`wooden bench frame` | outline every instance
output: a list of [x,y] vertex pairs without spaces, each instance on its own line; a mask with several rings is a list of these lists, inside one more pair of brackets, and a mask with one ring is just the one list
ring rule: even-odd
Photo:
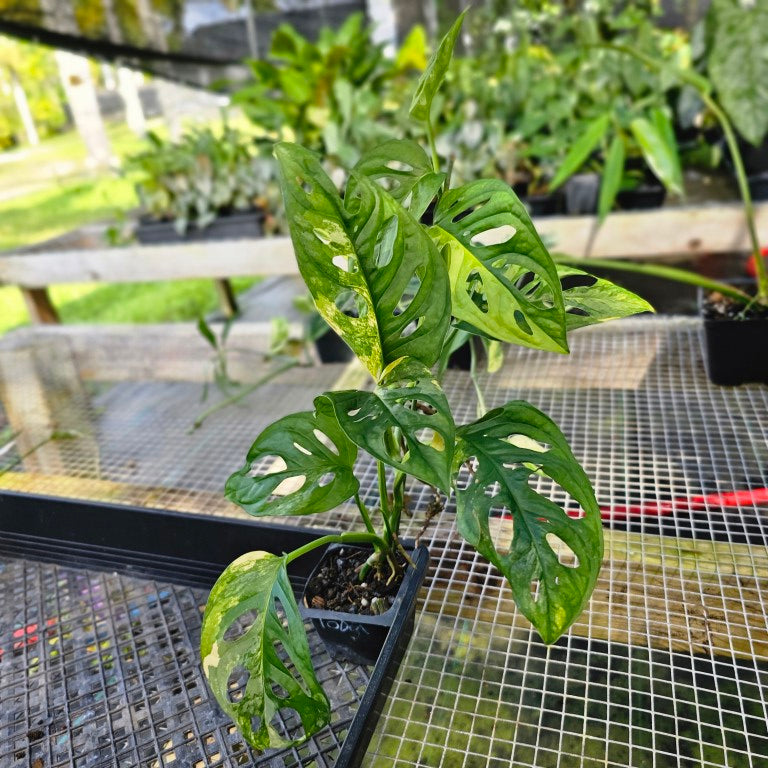
[[[62,283],[103,282],[135,282],[203,278],[212,278],[218,281],[240,276],[297,274],[298,268],[289,237],[270,238],[143,246],[0,255],[0,284],[17,285],[23,292],[33,323],[58,322],[58,316],[47,295],[47,286]],[[708,205],[663,208],[647,211],[610,214],[599,229],[595,216],[553,217],[540,218],[536,223],[542,236],[552,249],[585,258],[666,258],[714,253],[749,251],[749,240],[742,207],[737,203],[720,203]],[[768,203],[755,205],[758,233],[761,241],[768,243]]]

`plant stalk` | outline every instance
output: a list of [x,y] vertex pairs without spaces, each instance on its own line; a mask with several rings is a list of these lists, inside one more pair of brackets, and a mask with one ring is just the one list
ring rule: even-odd
[[478,402],[477,405],[477,419],[481,418],[488,412],[484,394],[480,385],[476,369],[477,363],[477,353],[475,347],[475,337],[471,337],[469,342],[471,358],[470,363],[470,376],[475,389]]
[[438,153],[437,151],[434,130],[432,123],[431,116],[427,116],[426,121],[426,127],[428,140],[430,148],[434,173],[440,173],[440,165]]
[[386,551],[387,548],[382,539],[374,534],[359,532],[350,532],[346,533],[327,535],[319,538],[305,545],[294,550],[286,555],[286,565],[317,548],[333,543],[352,544],[364,543],[362,544],[371,544],[380,549],[380,551]]
[[367,531],[375,535],[376,532],[371,520],[369,512],[362,500],[358,491],[355,494],[355,500],[365,524]]
[[231,396],[211,407],[198,417],[193,423],[191,431],[195,430],[201,426],[205,420],[216,412],[222,409],[238,402],[254,391],[282,373],[301,364],[297,359],[292,359],[269,371],[259,379],[236,394]]
[[387,540],[390,544],[394,539],[390,518],[391,512],[389,503],[386,479],[386,470],[383,462],[377,459],[377,466],[378,488],[379,492],[382,517],[386,531],[387,536]]

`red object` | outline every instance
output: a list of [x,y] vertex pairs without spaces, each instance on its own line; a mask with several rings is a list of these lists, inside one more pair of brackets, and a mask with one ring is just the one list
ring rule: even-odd
[[[757,278],[757,267],[755,258],[753,253],[749,258],[747,262],[747,267],[746,267],[748,275],[753,278]],[[761,248],[761,255],[766,263],[767,268],[768,266],[768,247]]]
[[[679,498],[668,501],[653,502],[642,504],[618,505],[600,508],[602,519],[620,519],[635,516],[663,516],[671,514],[676,511],[685,510],[691,511],[704,510],[709,507],[722,508],[746,506],[768,503],[768,488],[758,488],[750,490],[735,491]],[[581,516],[581,510],[571,516]]]

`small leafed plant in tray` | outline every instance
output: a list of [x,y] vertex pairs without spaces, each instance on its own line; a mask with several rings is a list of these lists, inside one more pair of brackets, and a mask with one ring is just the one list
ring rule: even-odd
[[[604,552],[600,514],[590,482],[554,421],[525,401],[512,401],[467,424],[456,424],[438,375],[460,333],[567,354],[567,332],[580,327],[650,309],[648,304],[629,292],[570,267],[555,265],[516,194],[501,180],[476,180],[452,190],[436,151],[431,116],[432,102],[449,65],[463,15],[441,42],[419,82],[412,101],[411,117],[426,124],[431,154],[410,140],[391,140],[363,156],[351,172],[340,194],[314,154],[299,146],[282,142],[274,148],[298,266],[320,314],[350,347],[373,378],[374,389],[324,392],[314,400],[314,410],[287,415],[265,429],[256,439],[242,468],[227,480],[226,495],[254,516],[327,513],[353,498],[361,515],[358,530],[322,537],[312,544],[280,556],[264,552],[247,552],[225,570],[211,592],[204,617],[201,646],[203,668],[216,698],[256,749],[286,746],[308,738],[330,722],[329,701],[313,670],[302,617],[288,579],[288,565],[309,550],[334,542],[370,548],[357,579],[399,580],[410,559],[399,537],[408,481],[417,480],[433,488],[439,509],[454,495],[458,530],[507,580],[517,606],[548,644],[554,642],[581,613],[594,587]],[[355,469],[361,449],[377,466],[379,499],[375,506],[364,503]],[[535,474],[550,478],[573,499],[581,511],[570,515],[530,484]],[[490,526],[491,515],[505,511],[515,526],[510,544],[498,550]],[[303,733],[291,738],[277,724],[278,713],[290,710],[299,716]],[[428,207],[434,211],[429,224],[420,223]]]

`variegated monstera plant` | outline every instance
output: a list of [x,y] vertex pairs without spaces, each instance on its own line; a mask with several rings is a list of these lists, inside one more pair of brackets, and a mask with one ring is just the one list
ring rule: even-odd
[[[426,123],[432,157],[413,141],[392,140],[359,160],[341,195],[312,152],[285,142],[275,149],[298,266],[320,313],[352,349],[376,382],[372,391],[329,391],[315,398],[314,410],[288,415],[261,432],[250,450],[245,465],[227,482],[227,496],[255,516],[304,515],[329,511],[354,497],[361,515],[360,530],[328,537],[283,556],[254,551],[231,563],[213,588],[204,617],[201,650],[204,670],[219,702],[256,749],[291,745],[274,724],[277,713],[287,707],[299,714],[305,739],[329,722],[329,702],[313,671],[303,623],[287,577],[287,565],[309,549],[332,541],[365,543],[372,547],[371,567],[393,570],[408,477],[455,497],[459,533],[506,577],[516,604],[548,644],[555,641],[581,613],[595,585],[604,551],[600,515],[591,484],[555,423],[525,401],[515,401],[494,409],[472,423],[457,426],[437,374],[461,333],[566,354],[568,330],[650,309],[643,300],[603,280],[562,281],[583,272],[555,265],[517,196],[500,180],[479,180],[451,190],[439,165],[430,116],[433,98],[444,78],[461,23],[460,18],[440,45],[420,81],[410,109],[413,117]],[[378,465],[379,504],[370,510],[362,500],[354,466],[362,448]],[[528,483],[534,473],[550,477],[580,505],[583,515],[571,516]],[[489,516],[503,508],[513,517],[512,543],[499,552],[491,535]],[[563,565],[550,543],[554,539],[574,552],[575,561]],[[273,492],[288,478],[299,478],[298,489],[277,496]],[[233,697],[229,681],[244,670],[248,681]],[[432,224],[421,223],[428,206],[433,209]]]

